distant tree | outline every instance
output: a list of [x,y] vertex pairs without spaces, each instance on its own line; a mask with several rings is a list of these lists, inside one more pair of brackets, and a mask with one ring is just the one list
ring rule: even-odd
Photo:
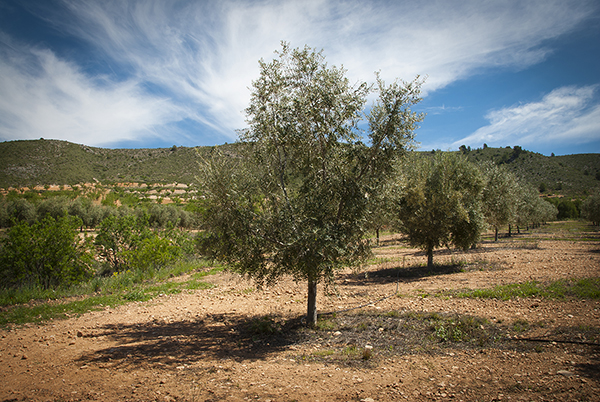
[[9,201],[8,201],[6,209],[7,209],[8,226],[15,222],[24,222],[29,224],[33,224],[37,219],[37,215],[36,208],[33,204],[26,200],[21,198],[19,198]]
[[37,211],[38,219],[42,219],[48,215],[56,219],[68,215],[68,208],[70,203],[70,199],[64,196],[56,196],[44,200],[37,205]]
[[389,227],[391,222],[393,221],[393,213],[390,207],[392,201],[391,196],[392,187],[385,184],[379,192],[371,194],[368,200],[368,211],[366,217],[366,227],[371,231],[375,232],[376,240],[376,245],[380,246],[380,233],[385,227]]
[[199,240],[199,248],[206,254],[228,263],[240,272],[254,278],[259,283],[273,283],[285,273],[308,282],[307,318],[309,324],[315,325],[317,317],[316,295],[318,282],[332,279],[336,268],[364,262],[371,248],[364,238],[367,231],[366,218],[370,198],[377,193],[391,172],[394,160],[413,139],[413,131],[424,116],[409,110],[419,100],[420,82],[397,83],[387,86],[377,77],[379,97],[367,118],[369,125],[367,144],[362,143],[358,125],[370,88],[367,84],[351,85],[343,69],[328,67],[322,54],[307,47],[293,50],[283,43],[283,49],[271,63],[260,61],[260,77],[253,82],[251,101],[247,111],[250,129],[240,134],[241,145],[246,147],[246,152],[240,157],[211,158],[202,169],[205,199],[204,230]]
[[514,146],[513,149],[513,159],[515,159],[519,157],[522,152],[522,147],[520,146]]
[[9,227],[11,223],[10,220],[7,209],[8,204],[4,198],[0,198],[0,228],[2,228]]
[[600,193],[595,195],[590,196],[583,201],[581,208],[582,217],[587,220],[592,222],[596,226],[600,226]]
[[523,182],[518,182],[515,223],[518,229],[522,227],[536,226],[542,223],[555,220],[559,211],[550,203],[541,198],[540,197],[538,191],[530,184]]
[[561,199],[557,205],[558,211],[558,219],[575,219],[579,218],[579,212],[576,205],[572,200],[566,199]]
[[498,232],[500,227],[511,223],[515,220],[517,211],[517,201],[518,189],[516,176],[504,168],[491,163],[487,163],[481,166],[485,179],[485,185],[483,191],[483,212],[489,225],[493,227],[495,231],[495,241],[498,241]]
[[399,225],[399,230],[406,234],[410,243],[425,250],[427,255],[428,267],[433,267],[433,250],[438,247],[454,245],[463,249],[467,249],[476,243],[485,227],[484,217],[481,210],[481,199],[484,181],[480,171],[463,156],[458,154],[440,153],[431,158],[409,159],[401,167],[397,197],[394,203],[394,209]]
[[558,213],[558,209],[552,204],[547,201],[547,199],[541,199],[540,197],[536,210],[536,214],[535,218],[534,223],[538,225],[543,223],[556,220]]
[[94,243],[97,246],[100,257],[109,264],[110,272],[117,272],[127,268],[125,253],[136,249],[143,240],[151,237],[151,232],[146,220],[138,219],[135,215],[127,214],[122,216],[113,215],[108,217],[102,221],[98,228]]

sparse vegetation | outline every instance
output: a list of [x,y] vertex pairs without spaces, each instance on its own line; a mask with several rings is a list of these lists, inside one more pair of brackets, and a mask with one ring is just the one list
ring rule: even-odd
[[455,297],[482,298],[493,298],[503,300],[507,300],[515,298],[544,297],[543,298],[561,299],[569,297],[584,299],[600,299],[600,278],[585,278],[583,279],[561,280],[545,284],[535,281],[530,281],[521,283],[496,286],[488,289],[481,289],[443,292],[443,294],[449,294]]
[[[96,277],[75,286],[46,289],[35,287],[8,288],[0,290],[0,327],[9,323],[16,324],[22,324],[30,322],[42,322],[52,319],[59,319],[109,307],[113,307],[134,301],[145,301],[164,295],[178,293],[185,289],[206,289],[213,286],[199,279],[220,272],[223,268],[213,268],[206,270],[208,263],[201,260],[191,261],[181,262],[158,270],[146,271],[125,271],[106,277]],[[169,278],[194,272],[198,271],[186,281],[169,281]],[[55,299],[59,302],[48,302]]]

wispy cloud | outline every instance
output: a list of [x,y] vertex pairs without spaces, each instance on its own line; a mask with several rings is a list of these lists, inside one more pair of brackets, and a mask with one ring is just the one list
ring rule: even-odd
[[533,102],[490,111],[486,116],[490,124],[480,128],[472,134],[451,144],[454,149],[463,144],[471,146],[480,146],[484,143],[490,146],[502,146],[508,144],[518,145],[545,144],[552,146],[583,144],[598,140],[600,136],[600,106],[593,96],[599,87],[591,86],[579,87],[569,86],[556,89],[545,96],[538,102]]
[[463,106],[450,106],[443,105],[439,106],[434,106],[423,108],[423,111],[429,115],[437,115],[446,113],[450,112],[454,112],[463,110]]
[[60,138],[79,143],[94,144],[108,144],[126,140],[132,140],[139,136],[148,137],[159,135],[154,129],[168,123],[175,115],[183,115],[182,111],[167,100],[145,94],[136,79],[119,82],[114,82],[102,77],[91,78],[82,73],[76,65],[59,59],[49,50],[30,49],[28,53],[11,54],[8,60],[0,58],[0,137],[9,139]]
[[[258,59],[271,57],[283,39],[295,46],[309,45],[324,50],[330,64],[345,65],[353,80],[372,80],[377,69],[387,82],[399,77],[410,81],[417,75],[428,75],[424,93],[436,90],[489,68],[524,68],[541,61],[552,51],[542,43],[572,30],[593,11],[593,3],[578,1],[514,1],[492,2],[470,1],[379,2],[310,0],[306,1],[222,1],[218,2],[135,0],[102,1],[62,0],[65,8],[55,15],[46,11],[40,15],[60,33],[86,42],[116,71],[125,71],[126,75],[107,73],[104,77],[88,70],[85,61],[76,58],[62,59],[50,49],[31,48],[25,51],[42,69],[34,75],[12,58],[3,58],[1,65],[3,75],[0,138],[49,137],[62,133],[60,138],[80,138],[91,145],[107,145],[119,139],[163,135],[181,120],[186,119],[233,139],[235,130],[244,126],[244,110],[250,98],[249,85],[258,75]],[[18,102],[5,101],[18,97]]]

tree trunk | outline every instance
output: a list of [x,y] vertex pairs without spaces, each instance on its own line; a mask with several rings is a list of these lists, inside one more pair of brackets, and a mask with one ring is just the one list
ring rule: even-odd
[[316,303],[317,295],[317,281],[309,278],[308,283],[308,294],[307,317],[307,324],[310,326],[315,326],[317,323],[317,307]]
[[376,230],[377,247],[381,246],[380,245],[380,232],[378,227]]
[[511,237],[512,235],[512,226],[510,223],[508,226],[508,237]]
[[427,266],[429,269],[433,267],[433,248],[428,248],[427,251]]
[[498,228],[496,225],[495,230],[495,240],[497,243],[498,239]]

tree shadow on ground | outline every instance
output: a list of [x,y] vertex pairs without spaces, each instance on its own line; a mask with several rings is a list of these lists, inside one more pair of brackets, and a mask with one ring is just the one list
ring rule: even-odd
[[287,320],[280,318],[251,317],[233,314],[214,314],[194,320],[167,322],[154,321],[141,324],[112,324],[106,325],[92,333],[83,335],[90,338],[105,337],[117,343],[117,346],[94,351],[80,356],[79,361],[85,364],[93,363],[112,366],[115,368],[149,366],[158,366],[176,368],[205,358],[216,359],[232,358],[238,360],[252,360],[261,359],[284,350],[291,345],[300,341],[303,326],[299,316]]
[[592,355],[591,362],[583,363],[575,365],[575,368],[578,370],[579,374],[585,377],[593,379],[600,379],[600,359],[594,356],[598,355]]
[[426,266],[420,266],[402,267],[402,266],[382,268],[364,273],[350,273],[345,275],[341,275],[341,279],[347,284],[360,285],[366,285],[372,283],[389,283],[398,281],[409,282],[419,280],[426,277],[442,275],[446,275],[464,272],[465,266],[461,264],[440,264],[429,268]]

